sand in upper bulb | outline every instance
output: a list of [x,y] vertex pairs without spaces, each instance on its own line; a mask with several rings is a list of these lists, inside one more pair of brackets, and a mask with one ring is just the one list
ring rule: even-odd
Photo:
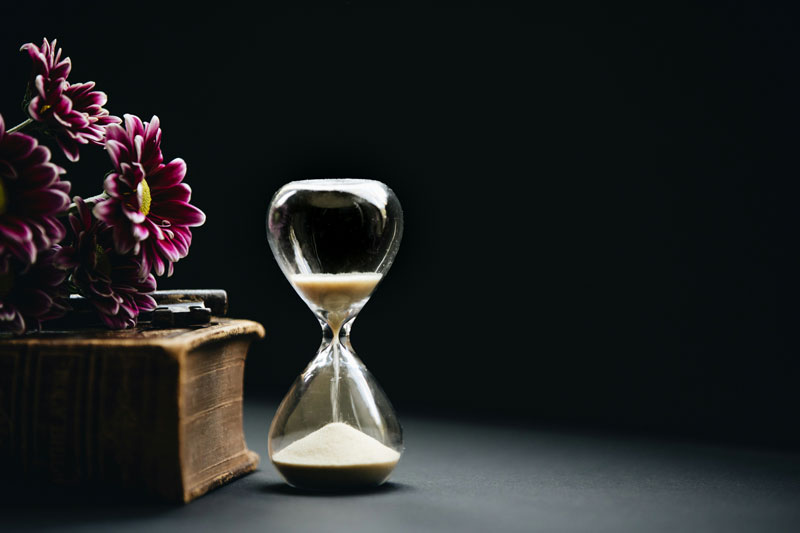
[[281,449],[271,457],[273,464],[288,482],[295,487],[316,490],[354,489],[380,485],[387,479],[399,461],[401,454],[346,423],[336,422],[330,423]]
[[348,311],[352,306],[368,297],[381,279],[382,274],[371,272],[355,272],[351,273],[325,274],[296,274],[291,277],[291,281],[309,301],[328,312],[330,326],[336,332],[347,317]]

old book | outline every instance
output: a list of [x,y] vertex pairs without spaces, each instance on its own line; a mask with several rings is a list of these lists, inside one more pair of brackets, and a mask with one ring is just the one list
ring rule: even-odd
[[242,416],[244,362],[251,342],[264,336],[263,327],[256,322],[215,317],[209,325],[179,329],[87,330],[76,332],[45,332],[19,338],[0,338],[0,478],[12,477],[71,485],[111,486],[139,490],[170,501],[189,502],[213,488],[255,470],[260,457],[245,446]]

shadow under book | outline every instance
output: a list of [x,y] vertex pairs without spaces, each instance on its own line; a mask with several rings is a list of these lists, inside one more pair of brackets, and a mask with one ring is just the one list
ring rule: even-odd
[[146,327],[120,331],[89,329],[67,332],[45,332],[17,338],[0,338],[0,477],[65,485],[109,486],[139,490],[168,501],[189,502],[212,489],[257,469],[259,456],[248,449],[244,438],[242,412],[244,364],[251,342],[264,336],[263,326],[253,321],[211,317],[205,325],[163,329]]

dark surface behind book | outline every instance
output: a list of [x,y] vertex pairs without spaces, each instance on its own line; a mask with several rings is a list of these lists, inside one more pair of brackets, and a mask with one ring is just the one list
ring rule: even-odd
[[[195,203],[209,215],[207,224],[196,231],[192,251],[160,288],[225,288],[231,296],[231,315],[262,321],[268,334],[247,359],[247,393],[280,398],[314,353],[319,342],[318,324],[281,274],[267,247],[263,222],[270,195],[287,180],[322,177],[372,177],[389,183],[406,212],[405,236],[396,263],[353,329],[353,344],[402,414],[423,410],[463,417],[574,422],[795,446],[800,443],[796,414],[800,399],[797,333],[797,175],[790,112],[795,110],[796,17],[783,9],[738,3],[726,9],[638,6],[631,11],[605,10],[588,2],[557,8],[430,7],[430,3],[376,8],[374,3],[332,2],[323,7],[291,2],[258,7],[232,0],[207,9],[153,6],[31,3],[3,6],[1,111],[9,125],[24,118],[18,106],[29,69],[28,59],[17,51],[21,43],[56,37],[73,61],[73,81],[92,79],[108,94],[111,113],[161,117],[165,158],[184,157]],[[80,166],[67,166],[75,195],[96,194],[108,165],[104,153],[85,149]]]

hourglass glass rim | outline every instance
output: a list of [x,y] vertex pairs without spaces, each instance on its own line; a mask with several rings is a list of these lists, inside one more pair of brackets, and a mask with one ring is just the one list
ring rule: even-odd
[[284,185],[283,189],[293,189],[316,190],[320,191],[337,190],[344,186],[375,185],[388,189],[386,184],[378,180],[366,178],[316,178],[310,179],[295,180]]

